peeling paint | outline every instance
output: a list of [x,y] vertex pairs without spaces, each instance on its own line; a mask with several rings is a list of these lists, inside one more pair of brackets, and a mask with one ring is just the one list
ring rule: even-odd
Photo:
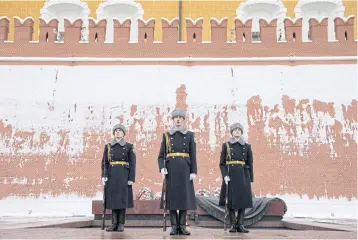
[[[0,163],[2,171],[0,196],[3,200],[10,196],[22,197],[47,195],[55,196],[76,194],[80,196],[91,197],[103,190],[100,184],[100,163],[105,142],[109,141],[112,125],[122,123],[128,128],[127,139],[135,145],[138,158],[137,177],[134,187],[135,191],[146,186],[157,192],[161,189],[161,178],[157,164],[157,157],[163,132],[170,126],[170,112],[177,106],[187,110],[187,125],[197,135],[198,167],[198,178],[194,179],[198,188],[215,190],[221,185],[219,162],[221,144],[229,137],[228,128],[233,122],[240,121],[245,129],[245,138],[253,145],[255,180],[253,188],[257,195],[264,196],[268,194],[294,194],[310,198],[321,197],[332,199],[343,197],[349,200],[356,199],[357,172],[357,118],[356,81],[357,70],[355,65],[315,65],[311,66],[233,66],[198,66],[189,68],[178,66],[140,66],[140,70],[135,66],[66,67],[43,66],[41,71],[38,66],[0,66],[0,74],[11,69],[11,75],[4,74],[5,78],[0,79],[0,106],[2,110],[0,117]],[[47,102],[53,103],[53,109],[48,108]],[[50,81],[55,74],[57,81]]]

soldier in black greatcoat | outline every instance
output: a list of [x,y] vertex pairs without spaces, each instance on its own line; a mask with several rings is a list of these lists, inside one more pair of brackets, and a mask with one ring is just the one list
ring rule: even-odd
[[125,126],[118,124],[113,127],[112,133],[114,137],[109,144],[105,144],[102,162],[102,180],[103,184],[106,184],[106,208],[112,210],[112,225],[105,230],[110,231],[116,231],[123,232],[125,222],[126,208],[133,208],[134,205],[133,200],[133,192],[132,185],[135,181],[136,165],[136,157],[133,144],[126,142],[124,138],[126,131]]
[[[242,232],[246,233],[249,232],[244,226],[244,222],[245,208],[253,208],[251,185],[253,181],[253,156],[250,144],[247,144],[243,138],[243,125],[236,123],[230,126],[230,132],[232,136],[227,143],[223,143],[220,158],[220,167],[223,180],[220,195],[219,206],[225,206],[226,190],[228,186],[228,203],[230,223],[231,227],[229,231],[232,232]],[[237,219],[234,211],[238,210]]]
[[[159,171],[166,180],[166,207],[170,212],[171,230],[170,235],[190,235],[190,232],[186,230],[186,220],[187,210],[196,210],[196,203],[193,179],[195,178],[197,173],[196,150],[196,142],[194,133],[190,131],[184,126],[184,122],[186,114],[184,110],[180,109],[175,109],[172,113],[172,117],[174,125],[169,131],[163,134],[163,137],[158,158]],[[160,208],[163,209],[163,197],[162,195]],[[180,212],[178,216],[177,210]]]

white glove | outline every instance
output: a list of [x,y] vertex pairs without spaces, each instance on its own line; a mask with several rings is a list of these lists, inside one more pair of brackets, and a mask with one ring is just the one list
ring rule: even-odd
[[195,173],[191,173],[190,176],[190,181],[192,181],[196,176],[196,174]]
[[161,173],[164,180],[166,174],[168,174],[168,172],[166,168],[162,168],[161,171]]
[[104,186],[107,181],[109,179],[106,177],[102,177],[102,183]]
[[134,183],[132,181],[128,181],[128,185],[132,185]]
[[230,182],[230,177],[229,176],[225,176],[224,179],[226,185],[228,185],[229,180]]

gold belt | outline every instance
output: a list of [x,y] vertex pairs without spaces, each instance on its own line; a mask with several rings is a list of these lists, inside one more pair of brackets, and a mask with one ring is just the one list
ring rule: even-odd
[[110,165],[129,165],[129,163],[125,161],[112,161],[111,160]]
[[191,156],[187,153],[182,153],[176,152],[178,153],[169,153],[168,152],[167,157],[175,157],[176,156],[187,157]]
[[227,161],[226,164],[238,164],[245,165],[245,161],[243,160],[239,161],[241,160],[233,160],[231,161]]

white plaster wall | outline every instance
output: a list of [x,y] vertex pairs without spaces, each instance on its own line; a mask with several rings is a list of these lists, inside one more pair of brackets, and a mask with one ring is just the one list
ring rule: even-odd
[[[109,116],[123,115],[131,124],[130,109],[132,104],[137,105],[138,109],[135,118],[145,118],[145,130],[156,131],[155,106],[160,107],[164,113],[167,107],[174,107],[176,100],[175,90],[182,84],[186,86],[188,110],[194,113],[196,117],[203,116],[208,113],[214,117],[219,110],[214,106],[237,105],[237,111],[228,109],[228,122],[241,121],[247,130],[247,122],[246,101],[253,96],[260,95],[263,104],[273,108],[276,104],[280,104],[282,95],[286,95],[296,99],[307,99],[311,102],[315,99],[325,102],[334,102],[336,114],[334,119],[327,114],[320,116],[324,123],[315,123],[315,128],[318,134],[313,137],[316,142],[327,143],[327,139],[325,127],[333,124],[334,120],[344,122],[341,104],[348,105],[357,97],[357,69],[355,65],[342,65],[274,66],[199,66],[195,67],[173,66],[84,66],[76,67],[54,66],[0,66],[0,120],[7,119],[7,124],[24,131],[34,129],[49,135],[52,139],[43,149],[31,148],[26,143],[20,153],[34,153],[49,154],[57,151],[59,138],[57,131],[64,128],[70,132],[70,148],[66,150],[68,155],[77,156],[84,151],[82,132],[88,129],[107,131],[114,125],[108,120]],[[73,195],[65,195],[55,198],[48,196],[35,199],[27,198],[10,197],[0,200],[0,215],[28,215],[29,209],[33,215],[91,215],[91,199]],[[350,201],[345,198],[331,199],[327,198],[311,199],[297,195],[273,195],[284,199],[288,206],[287,216],[331,217],[342,218],[356,218],[357,204],[356,198]],[[307,133],[298,129],[298,137],[293,139],[288,136],[282,139],[282,144],[297,142],[302,149],[307,145]],[[212,147],[219,146],[214,133],[215,125],[214,118],[209,121],[211,134],[209,141]],[[343,128],[342,132],[352,135],[357,143],[357,126],[355,122],[349,127]],[[0,154],[11,154],[13,146],[11,141],[9,147],[0,139]],[[137,139],[150,141],[152,134],[138,134]],[[290,116],[299,126],[302,122],[299,116]],[[19,179],[11,184],[25,184],[27,179]],[[264,131],[269,134],[275,132],[267,124]],[[89,114],[88,106],[92,106],[94,114]],[[0,184],[10,184],[0,177]],[[96,199],[101,199],[101,193],[97,193]],[[332,144],[331,152],[334,156],[335,150]],[[50,112],[49,105],[53,106],[54,110]],[[70,112],[72,122],[67,118]],[[74,104],[78,106],[74,114]],[[301,154],[299,149],[295,154]]]
[[[253,96],[258,95],[262,98],[262,104],[273,108],[276,104],[280,104],[282,95],[287,95],[297,100],[303,99],[316,100],[335,103],[336,119],[343,123],[342,104],[348,105],[356,98],[357,90],[357,69],[355,65],[315,65],[311,66],[247,66],[243,67],[233,66],[188,67],[174,66],[128,66],[74,67],[51,66],[47,67],[15,66],[0,66],[0,105],[3,110],[1,119],[8,119],[7,123],[16,128],[27,130],[32,128],[44,130],[51,135],[60,129],[67,129],[71,131],[74,137],[69,140],[73,145],[72,154],[82,153],[82,147],[75,135],[86,128],[108,131],[113,125],[108,121],[103,122],[103,117],[108,118],[110,114],[122,114],[131,124],[130,111],[131,105],[135,104],[138,108],[138,117],[146,117],[145,126],[147,130],[156,130],[155,114],[155,106],[165,109],[175,105],[176,98],[175,91],[182,84],[186,84],[188,111],[195,111],[195,117],[199,117],[209,113],[215,116],[219,110],[214,106],[237,105],[238,111],[228,110],[229,123],[240,120],[247,129],[246,106],[247,100]],[[53,135],[53,143],[47,151],[56,150],[57,137]],[[334,119],[327,114],[325,117],[329,126]],[[87,119],[89,105],[95,113]],[[325,136],[317,136],[317,140],[325,142]],[[7,153],[11,150],[1,147],[0,141],[0,150]],[[70,123],[67,118],[69,112],[73,119]],[[77,103],[77,112],[73,114],[73,107]],[[357,132],[351,132],[357,142]],[[55,110],[50,112],[48,105],[52,105]],[[215,139],[210,139],[211,144],[216,145]],[[32,150],[23,149],[23,153],[27,153]],[[267,126],[266,130],[269,134],[271,129]],[[296,119],[297,123],[301,123],[301,119]],[[213,127],[215,122],[209,122]],[[325,130],[321,129],[323,135]]]

